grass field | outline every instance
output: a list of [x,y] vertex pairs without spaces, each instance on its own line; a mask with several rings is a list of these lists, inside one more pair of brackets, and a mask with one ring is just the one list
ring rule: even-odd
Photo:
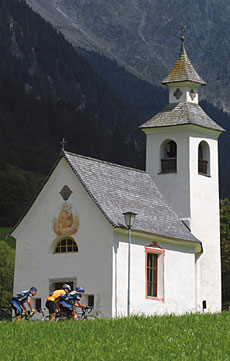
[[115,360],[143,361],[147,360],[160,361],[230,361],[230,312],[223,312],[219,314],[172,316],[158,316],[146,318],[142,317],[134,317],[111,320],[81,321],[75,323],[71,321],[55,323],[45,322],[35,322],[29,321],[21,324],[0,322],[0,359],[6,361],[38,361],[64,360],[85,361],[96,360],[100,361]]

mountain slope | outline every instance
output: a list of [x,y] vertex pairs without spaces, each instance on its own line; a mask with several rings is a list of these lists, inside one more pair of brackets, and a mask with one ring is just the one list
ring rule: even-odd
[[159,85],[162,79],[170,70],[177,58],[179,51],[179,37],[177,33],[178,26],[182,21],[187,25],[186,36],[186,47],[196,69],[210,86],[202,96],[216,105],[230,111],[229,98],[229,84],[227,80],[230,76],[230,64],[228,60],[230,49],[230,39],[226,36],[230,28],[229,18],[230,14],[230,4],[228,0],[223,0],[219,2],[215,0],[195,0],[191,2],[184,0],[130,0],[97,0],[93,1],[85,0],[26,0],[30,5],[58,29],[75,45],[92,49],[110,56],[141,77],[155,84]]
[[133,141],[133,136],[125,132],[123,128],[132,129],[132,124],[138,122],[137,118],[133,116],[112,91],[108,84],[95,73],[84,58],[74,50],[69,43],[38,15],[33,12],[24,1],[12,0],[1,0],[0,5],[0,152],[0,187],[2,196],[0,202],[0,225],[13,225],[36,191],[44,177],[56,159],[60,150],[60,141],[64,136],[68,142],[65,148],[74,152],[114,162],[139,168],[144,166],[144,158],[139,145]]
[[[72,46],[66,42],[63,36],[54,31],[52,27],[32,11],[23,1],[13,0],[3,0],[0,4],[0,31],[2,35],[0,41],[0,153],[2,158],[12,164],[27,170],[40,171],[45,174],[55,159],[60,148],[59,142],[63,136],[68,140],[67,149],[79,153],[135,167],[144,167],[144,134],[138,129],[138,125],[157,113],[167,102],[168,95],[166,89],[156,87],[145,81],[140,80],[107,58],[91,52],[82,56],[74,50]],[[229,129],[229,119],[227,115],[209,104],[205,104],[210,116],[223,126]],[[222,187],[222,195],[230,192],[230,171],[228,163],[220,161],[221,173],[225,175]],[[229,154],[228,132],[219,139],[223,154]],[[88,59],[89,65],[84,58]]]
[[81,55],[75,51],[71,44],[66,41],[61,33],[57,33],[51,26],[29,8],[24,1],[12,0],[2,0],[0,3],[0,75],[14,77],[21,80],[25,85],[26,93],[32,93],[39,97],[49,96],[53,99],[65,98],[72,102],[78,110],[83,110],[101,120],[108,130],[112,130],[117,122],[122,126],[126,123],[130,124],[135,119],[132,115],[111,90],[108,85],[96,74]]

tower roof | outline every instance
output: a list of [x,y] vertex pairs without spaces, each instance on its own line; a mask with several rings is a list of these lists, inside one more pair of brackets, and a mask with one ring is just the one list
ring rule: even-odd
[[196,83],[202,85],[206,85],[206,83],[198,74],[191,63],[184,46],[184,38],[182,37],[181,49],[178,60],[177,61],[169,74],[164,79],[161,83],[166,85],[170,83],[183,82],[189,81],[190,82]]
[[157,114],[152,118],[140,126],[141,129],[163,127],[183,125],[187,125],[189,124],[222,132],[225,130],[211,119],[198,104],[194,104],[187,102],[182,102],[180,103],[172,103],[167,105]]

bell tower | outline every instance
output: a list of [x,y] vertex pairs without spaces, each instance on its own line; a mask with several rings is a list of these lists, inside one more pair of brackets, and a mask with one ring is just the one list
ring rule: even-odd
[[208,116],[199,105],[198,96],[198,88],[207,84],[198,74],[191,63],[184,46],[184,36],[181,36],[181,50],[177,61],[169,74],[163,79],[162,84],[167,85],[169,90],[169,103],[155,116],[140,126],[145,133],[147,138],[146,153],[146,169],[168,202],[191,231],[195,237],[202,241],[203,252],[195,257],[194,261],[196,266],[196,301],[195,310],[200,311],[204,300],[208,311],[212,312],[221,311],[221,281],[220,248],[219,201],[218,166],[218,138],[223,129]]

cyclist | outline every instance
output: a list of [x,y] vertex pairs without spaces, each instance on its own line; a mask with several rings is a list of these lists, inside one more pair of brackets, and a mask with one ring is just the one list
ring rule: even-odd
[[[15,312],[16,318],[17,321],[20,322],[22,315],[28,312],[24,304],[26,301],[28,305],[32,314],[36,312],[35,308],[34,310],[31,304],[31,297],[36,295],[37,294],[37,290],[35,287],[31,287],[29,290],[23,291],[20,293],[13,296],[11,304]],[[23,311],[24,309],[24,313]]]
[[50,320],[53,321],[55,320],[56,316],[56,315],[59,311],[58,301],[59,301],[61,296],[63,296],[67,294],[71,291],[71,287],[67,284],[63,284],[62,289],[60,289],[56,290],[49,295],[46,302],[46,307],[48,308],[50,316]]
[[66,313],[68,314],[69,319],[77,320],[77,313],[74,307],[79,307],[88,309],[89,307],[82,304],[80,300],[81,300],[81,298],[84,294],[85,290],[82,288],[77,286],[76,291],[72,291],[71,293],[61,296],[59,303],[59,305],[60,309]]

